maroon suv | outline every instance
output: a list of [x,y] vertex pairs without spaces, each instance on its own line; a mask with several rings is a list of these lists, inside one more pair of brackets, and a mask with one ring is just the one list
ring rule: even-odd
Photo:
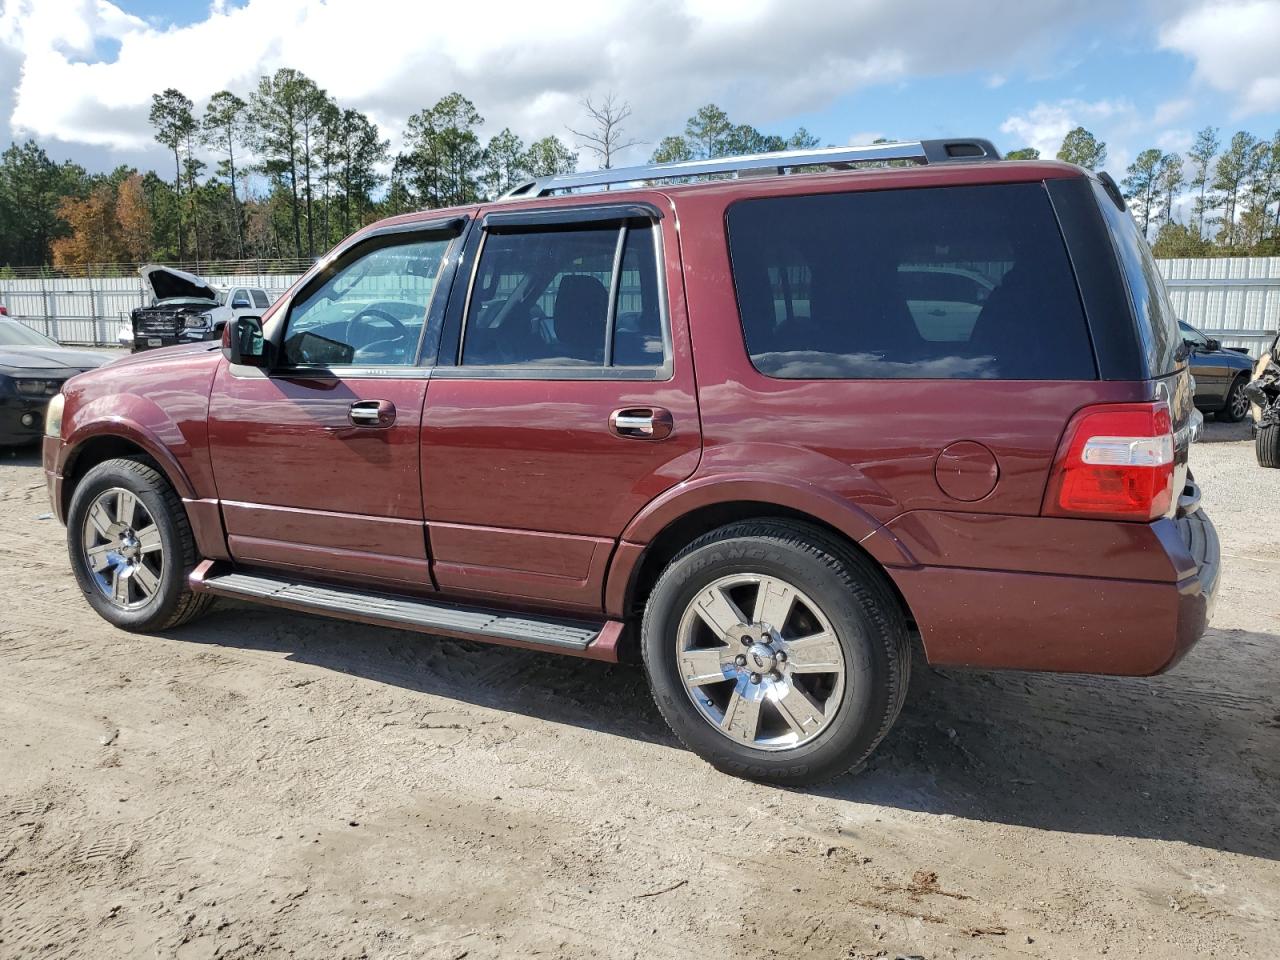
[[244,598],[305,612],[606,660],[642,655],[658,706],[683,742],[720,769],[792,785],[826,779],[864,760],[892,725],[907,687],[915,633],[931,665],[1143,675],[1169,669],[1204,631],[1218,574],[1218,542],[1187,469],[1192,393],[1179,335],[1152,258],[1111,179],[1055,162],[1005,162],[982,140],[829,149],[573,175],[527,184],[497,203],[397,217],[362,230],[323,259],[262,318],[229,324],[224,342],[160,349],[73,378],[50,410],[43,456],[53,505],[68,526],[71,563],[89,604],[119,627],[154,632],[191,620],[216,596]]

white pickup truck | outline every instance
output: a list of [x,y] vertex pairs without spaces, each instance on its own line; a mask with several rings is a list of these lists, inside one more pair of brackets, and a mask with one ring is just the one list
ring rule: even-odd
[[190,273],[162,265],[146,265],[139,270],[150,293],[150,305],[133,310],[129,323],[121,325],[118,341],[135,352],[153,348],[220,337],[223,326],[230,320],[246,317],[260,318],[271,304],[272,298],[264,288],[245,286],[221,290]]

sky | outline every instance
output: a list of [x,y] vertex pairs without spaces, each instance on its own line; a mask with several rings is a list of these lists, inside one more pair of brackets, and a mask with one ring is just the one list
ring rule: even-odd
[[685,119],[703,103],[716,102],[737,122],[786,135],[801,124],[829,144],[950,136],[986,136],[1004,150],[1030,145],[1052,155],[1068,129],[1081,123],[1109,144],[1108,168],[1119,177],[1140,149],[1184,150],[1205,124],[1270,137],[1280,126],[1280,0],[765,0],[615,0],[607,4],[489,0],[483,3],[389,0],[0,0],[0,143],[34,136],[56,160],[73,159],[95,172],[125,164],[167,170],[170,159],[154,141],[146,118],[152,94],[172,85],[202,105],[224,87],[246,97],[261,74],[289,65],[311,76],[341,104],[367,111],[397,146],[407,117],[455,89],[471,99],[485,120],[484,137],[509,127],[527,140],[553,132],[574,146],[570,126],[582,127],[582,99],[613,92],[633,108],[625,135],[641,141],[622,162],[642,162],[662,136],[682,131]]

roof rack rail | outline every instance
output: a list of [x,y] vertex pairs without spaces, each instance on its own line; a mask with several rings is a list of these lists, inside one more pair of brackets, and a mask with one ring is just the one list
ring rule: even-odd
[[1000,154],[990,141],[978,138],[907,141],[764,153],[608,169],[547,177],[526,181],[512,188],[501,199],[543,197],[584,188],[667,180],[711,175],[756,176],[780,175],[789,170],[818,166],[846,169],[857,163],[905,161],[921,164],[1001,160]]

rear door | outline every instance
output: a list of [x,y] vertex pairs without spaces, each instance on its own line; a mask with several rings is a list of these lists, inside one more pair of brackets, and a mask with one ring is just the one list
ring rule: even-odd
[[343,252],[308,281],[270,322],[266,336],[277,345],[278,362],[267,371],[224,363],[215,380],[210,400],[209,427],[212,464],[232,556],[241,563],[297,569],[330,577],[425,590],[431,588],[423,524],[418,442],[429,368],[419,345],[438,334],[444,297],[436,292],[461,228],[450,225],[374,233]]
[[646,201],[624,205],[563,206],[532,213],[492,211],[473,227],[448,314],[440,357],[428,391],[422,434],[422,483],[435,579],[443,592],[599,610],[606,566],[621,530],[646,503],[693,472],[700,454],[700,433],[674,223],[665,199],[655,194]]

